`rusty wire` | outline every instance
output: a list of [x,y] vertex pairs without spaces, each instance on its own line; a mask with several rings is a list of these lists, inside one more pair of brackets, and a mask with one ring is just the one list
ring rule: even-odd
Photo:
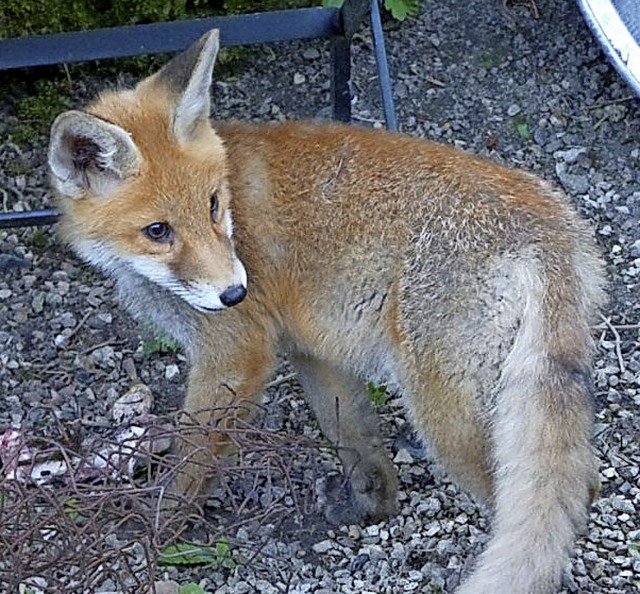
[[[215,488],[209,498],[197,499],[167,494],[165,486],[186,461],[168,453],[137,452],[134,447],[110,442],[108,436],[87,436],[96,429],[70,428],[53,419],[47,436],[24,434],[15,451],[22,452],[20,481],[6,469],[19,460],[6,461],[0,472],[0,592],[45,592],[49,594],[90,593],[110,583],[116,592],[152,593],[159,575],[158,556],[170,544],[195,542],[206,547],[223,539],[233,545],[234,536],[241,526],[249,532],[266,523],[290,522],[292,517],[302,518],[315,510],[315,494],[309,484],[309,472],[315,473],[318,462],[318,444],[307,438],[287,436],[240,422],[225,431],[225,437],[235,445],[235,454],[224,461],[212,460],[203,471],[216,476]],[[196,432],[211,431],[193,419],[182,418],[178,424],[175,419],[154,425],[153,439],[190,440]],[[29,473],[41,460],[54,461],[60,476],[32,477]],[[108,445],[117,453],[137,456],[136,466],[128,465],[126,455],[117,458],[121,466],[114,468],[109,457],[103,454]],[[169,510],[162,505],[163,498],[173,500]],[[95,468],[96,460],[102,456],[102,468]]]

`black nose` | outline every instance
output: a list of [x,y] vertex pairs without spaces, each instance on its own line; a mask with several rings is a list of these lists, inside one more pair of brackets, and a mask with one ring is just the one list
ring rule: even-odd
[[238,304],[246,297],[247,291],[245,287],[241,285],[234,285],[227,288],[220,296],[220,300],[224,306],[230,307]]

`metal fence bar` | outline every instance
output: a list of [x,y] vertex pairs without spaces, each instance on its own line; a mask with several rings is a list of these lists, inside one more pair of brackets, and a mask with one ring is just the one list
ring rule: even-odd
[[331,88],[333,108],[333,117],[336,121],[351,122],[351,40],[343,37],[337,37],[332,40],[331,48],[333,65],[333,75],[331,81]]
[[341,25],[340,8],[308,8],[249,14],[137,25],[0,40],[0,70],[149,54],[174,52],[184,49],[200,35],[213,28],[221,29],[221,45],[226,46],[293,41],[303,39],[325,38],[344,35]]
[[392,88],[382,28],[379,4],[379,0],[371,0],[371,12],[370,14],[378,74],[379,83],[385,117],[386,126],[389,131],[397,131],[398,127],[392,92]]
[[12,212],[0,213],[0,229],[26,227],[32,226],[47,225],[55,223],[58,219],[60,215],[55,209],[44,209],[42,210],[19,212]]

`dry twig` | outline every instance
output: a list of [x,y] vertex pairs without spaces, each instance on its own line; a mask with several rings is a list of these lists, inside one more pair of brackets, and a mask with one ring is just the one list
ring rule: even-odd
[[[219,500],[219,506],[165,492],[165,484],[188,460],[177,460],[175,456],[140,452],[140,462],[132,469],[124,464],[116,469],[108,463],[89,476],[83,469],[95,460],[109,443],[107,438],[95,438],[99,428],[91,427],[92,439],[87,439],[88,428],[79,423],[73,430],[85,435],[70,434],[63,424],[54,419],[49,425],[51,434],[46,436],[22,435],[15,451],[20,460],[6,460],[0,471],[0,592],[17,592],[28,589],[49,594],[87,594],[109,584],[122,593],[151,592],[154,583],[159,577],[158,554],[171,543],[195,543],[203,547],[213,547],[221,538],[233,545],[235,535],[241,526],[249,533],[265,523],[290,525],[292,517],[301,517],[315,508],[315,493],[306,488],[303,473],[314,467],[319,445],[306,438],[273,433],[248,424],[237,424],[226,436],[238,449],[237,456],[224,464],[224,472],[215,460],[203,472],[220,472],[219,487],[213,491],[213,501]],[[18,480],[5,472],[14,461],[28,465],[44,459],[53,460],[67,471],[41,480]],[[162,422],[153,438],[191,441],[194,433],[211,430],[190,418],[191,425]],[[252,542],[242,542],[243,549],[257,555],[260,549],[257,536]],[[174,500],[170,513],[161,513],[163,501]],[[26,460],[24,452],[30,452],[31,458]]]
[[620,335],[616,327],[612,324],[610,320],[602,315],[600,316],[606,326],[612,333],[614,337],[614,341],[616,354],[619,366],[620,373],[624,373],[626,369],[625,363],[622,355],[621,348],[621,340]]

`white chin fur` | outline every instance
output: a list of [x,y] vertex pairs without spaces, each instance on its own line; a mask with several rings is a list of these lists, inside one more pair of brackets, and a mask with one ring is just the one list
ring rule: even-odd
[[176,277],[163,265],[146,258],[140,257],[129,261],[137,272],[153,282],[170,291],[185,301],[195,309],[201,312],[209,312],[222,310],[228,308],[220,301],[220,296],[230,285],[241,284],[245,289],[247,285],[247,276],[244,266],[237,258],[234,263],[234,280],[223,287],[205,282],[193,282],[185,283]]

